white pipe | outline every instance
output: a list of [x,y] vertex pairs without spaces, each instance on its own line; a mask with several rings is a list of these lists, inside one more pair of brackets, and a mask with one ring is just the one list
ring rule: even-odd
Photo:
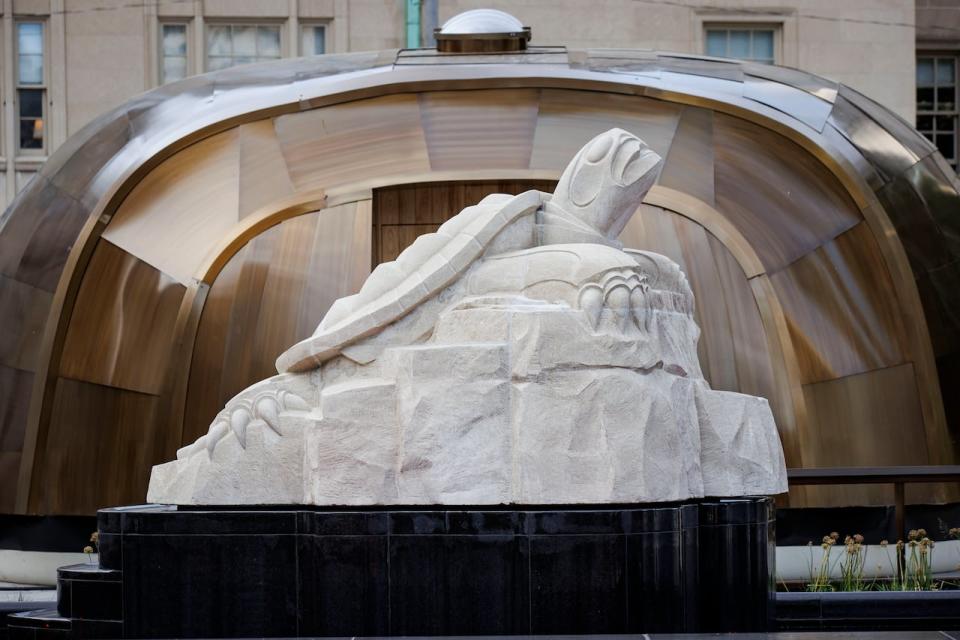
[[24,585],[55,586],[57,582],[57,569],[63,566],[84,563],[98,564],[98,555],[94,554],[54,552],[25,551],[0,549],[0,582],[6,582]]
[[[809,581],[818,571],[825,552],[819,544],[808,546],[777,546],[776,551],[776,572],[778,581]],[[866,579],[894,577],[896,571],[896,545],[892,543],[885,548],[877,544],[865,545],[863,575]],[[931,552],[932,573],[936,575],[960,570],[960,539],[936,542]],[[830,547],[828,561],[831,579],[841,578],[842,565],[847,554],[843,543]]]

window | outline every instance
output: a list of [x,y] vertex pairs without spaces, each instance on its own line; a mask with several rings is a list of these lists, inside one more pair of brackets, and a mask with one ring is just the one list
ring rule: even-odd
[[46,92],[44,36],[44,22],[16,22],[16,67],[17,113],[19,134],[18,149],[28,154],[42,154],[44,149],[44,131]]
[[917,129],[932,141],[947,161],[956,169],[958,162],[957,146],[958,122],[957,85],[957,65],[958,60],[956,56],[925,56],[917,58],[917,74],[916,78],[917,94]]
[[307,25],[302,27],[301,34],[301,56],[308,56],[321,55],[326,53],[326,25]]
[[281,29],[279,25],[258,25],[232,24],[230,25],[209,25],[207,32],[207,70],[212,71],[238,65],[281,58]]
[[185,78],[188,74],[188,45],[187,24],[165,23],[160,25],[161,34],[160,43],[160,83],[164,84]]
[[708,56],[734,58],[770,64],[775,63],[775,29],[770,27],[738,27],[734,28],[706,28],[705,49]]

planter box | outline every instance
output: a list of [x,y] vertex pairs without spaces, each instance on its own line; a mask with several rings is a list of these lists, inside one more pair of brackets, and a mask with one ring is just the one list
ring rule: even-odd
[[[808,582],[811,577],[811,565],[815,571],[819,566],[824,553],[819,544],[809,546],[778,546],[776,552],[777,582]],[[893,543],[886,549],[877,544],[866,544],[863,574],[865,579],[888,578],[895,574],[896,552]],[[956,572],[960,566],[960,540],[936,541],[931,556],[931,568],[934,575]],[[830,549],[830,577],[834,580],[841,580],[841,564],[846,552],[841,543]]]
[[930,630],[956,628],[960,623],[960,590],[952,591],[917,592],[780,592],[776,598],[776,617],[779,630],[856,630],[901,629]]

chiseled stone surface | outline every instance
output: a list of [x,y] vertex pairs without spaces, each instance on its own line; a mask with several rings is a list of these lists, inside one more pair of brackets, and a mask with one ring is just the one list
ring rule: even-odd
[[289,349],[278,361],[279,375],[252,386],[230,401],[203,438],[179,451],[176,461],[154,467],[147,499],[151,502],[186,504],[304,504],[327,505],[424,504],[468,505],[666,502],[696,497],[774,494],[787,490],[781,445],[766,399],[710,389],[699,368],[692,292],[678,265],[661,255],[623,249],[615,239],[656,177],[661,159],[630,133],[614,129],[590,141],[565,170],[555,194],[492,195],[420,238],[394,262],[378,266],[358,294],[336,301],[314,335]]

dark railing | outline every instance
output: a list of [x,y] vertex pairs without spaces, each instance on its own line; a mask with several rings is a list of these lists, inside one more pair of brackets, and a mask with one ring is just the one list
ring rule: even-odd
[[788,481],[791,486],[810,485],[893,484],[894,490],[895,523],[896,531],[901,540],[907,540],[905,525],[905,501],[904,488],[906,484],[921,483],[960,483],[960,465],[942,465],[938,466],[858,467],[806,468],[788,470]]

